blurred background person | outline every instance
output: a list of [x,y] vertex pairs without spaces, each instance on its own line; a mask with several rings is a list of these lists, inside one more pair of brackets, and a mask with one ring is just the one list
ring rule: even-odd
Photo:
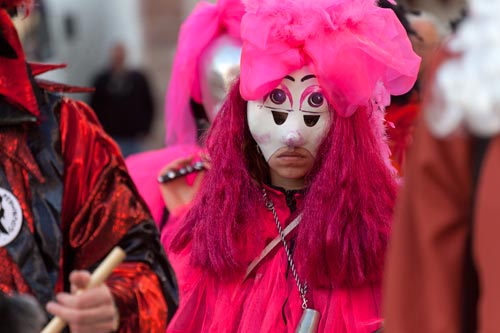
[[415,52],[422,58],[419,74],[419,83],[422,84],[428,74],[430,63],[435,57],[437,51],[445,38],[449,36],[451,32],[451,21],[441,20],[430,12],[421,10],[417,11],[412,11],[407,13],[406,16],[409,22],[410,26],[414,33],[410,34],[410,38]]
[[125,157],[142,150],[143,142],[150,130],[154,113],[154,103],[148,79],[140,70],[129,68],[127,64],[127,51],[124,43],[118,42],[110,50],[109,62],[108,67],[98,74],[93,83],[95,90],[91,97],[90,104],[94,110],[105,131],[116,141]]
[[[108,0],[103,2],[98,0],[78,1],[56,0],[36,0],[28,18],[18,18],[14,20],[27,54],[27,58],[33,61],[48,63],[65,63],[70,65],[63,71],[53,71],[45,73],[39,77],[52,81],[88,87],[92,85],[97,73],[109,64],[109,52],[119,40],[126,49],[126,60],[129,68],[139,68],[149,75],[151,92],[155,107],[154,116],[159,122],[163,117],[163,94],[168,78],[164,76],[170,65],[175,39],[183,13],[183,6],[175,0],[168,0],[164,2],[131,0]],[[162,125],[153,126],[148,136],[144,137],[142,149],[162,146],[164,129]],[[90,102],[91,94],[66,94],[73,98]]]
[[422,61],[420,67],[418,78],[413,88],[406,94],[399,96],[392,96],[390,106],[386,109],[387,133],[389,145],[391,152],[391,161],[401,175],[404,173],[405,155],[408,148],[412,141],[414,127],[422,108],[422,93],[425,89],[429,61],[433,58],[439,46],[445,37],[449,34],[450,30],[447,26],[431,14],[421,11],[410,12],[402,5],[395,5],[385,0],[383,0],[378,3],[384,7],[393,9],[405,28],[412,43],[414,51],[421,57]]
[[[134,67],[139,67],[145,63],[145,30],[141,7],[139,0],[108,0],[103,2],[98,0],[78,1],[56,0],[34,0],[34,5],[27,19],[19,18],[14,21],[20,34],[28,58],[33,61],[71,64],[66,70],[47,73],[43,77],[56,82],[89,87],[97,71],[107,64],[109,51],[117,41],[123,42],[128,49],[127,57],[129,64]],[[81,99],[88,100],[88,95],[74,95]]]
[[[166,148],[130,156],[127,160],[129,171],[140,192],[145,199],[160,229],[164,227],[171,211],[188,206],[197,190],[203,173],[186,175],[176,172],[196,161],[200,161],[201,145],[200,138],[216,115],[222,102],[233,80],[239,73],[239,64],[241,51],[240,24],[244,9],[240,0],[220,0],[216,3],[200,2],[183,24],[180,33],[165,104]],[[173,171],[176,177],[163,185],[158,184],[158,176],[168,171]],[[162,193],[162,188],[168,191]]]
[[447,21],[452,21],[458,17],[462,16],[462,9],[466,4],[467,0],[401,0],[396,2],[408,6],[411,11],[416,10],[431,13],[437,17],[444,22]]
[[433,85],[423,117],[416,128],[414,145],[410,149],[403,191],[396,211],[393,235],[389,252],[385,283],[386,332],[498,332],[500,325],[498,310],[500,306],[500,266],[498,260],[500,245],[498,241],[500,208],[498,204],[500,181],[498,170],[500,165],[500,95],[498,89],[500,82],[500,40],[497,35],[500,30],[500,0],[470,0],[469,16],[458,28],[456,35],[449,41],[437,60],[441,62],[428,85]]
[[[418,78],[411,90],[402,95],[396,96],[391,96],[390,104],[386,108],[385,113],[387,141],[391,152],[391,162],[398,172],[402,174],[402,165],[407,146],[411,140],[412,129],[413,123],[420,110],[419,85]],[[388,8],[393,10],[407,33],[413,47],[413,40],[418,37],[416,32],[410,24],[408,17],[409,12],[404,5],[394,3],[388,0],[379,0],[378,5],[383,8]],[[421,57],[423,56],[417,52],[416,53]]]

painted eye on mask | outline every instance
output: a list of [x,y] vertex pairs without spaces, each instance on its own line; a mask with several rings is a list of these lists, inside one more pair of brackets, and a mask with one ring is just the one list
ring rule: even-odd
[[272,111],[276,111],[291,112],[292,110],[292,97],[290,93],[286,87],[278,87],[273,90],[264,98],[263,105],[266,108]]
[[307,101],[308,101],[309,106],[310,106],[314,108],[318,108],[322,106],[324,102],[324,97],[322,93],[318,92],[314,92],[309,96]]
[[[311,86],[303,92],[301,100],[301,111],[306,113],[310,113],[316,115],[321,113],[328,112],[329,108],[329,105],[324,95],[320,89],[316,86]],[[312,119],[311,121],[307,123],[312,123]]]
[[301,111],[305,113],[303,116],[304,124],[308,127],[314,127],[320,119],[322,113],[328,112],[328,105],[324,96],[322,92],[318,90],[314,91],[313,89],[318,89],[315,87],[311,87],[304,92],[305,99],[302,105]]
[[271,102],[277,105],[281,105],[286,102],[287,97],[286,93],[284,90],[277,88],[270,93],[269,98]]

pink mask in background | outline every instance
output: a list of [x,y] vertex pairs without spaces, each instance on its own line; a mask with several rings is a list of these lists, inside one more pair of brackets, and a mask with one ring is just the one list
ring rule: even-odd
[[240,72],[241,40],[226,34],[214,39],[200,57],[199,66],[199,82],[201,93],[201,102],[205,109],[206,114],[210,123],[214,120],[230,88]]
[[[172,69],[172,73],[167,94],[165,111],[166,141],[166,147],[181,144],[197,144],[197,129],[193,113],[190,104],[191,99],[198,103],[213,105],[218,102],[203,100],[202,95],[208,87],[206,82],[202,82],[202,80],[210,79],[205,68],[220,68],[227,72],[224,68],[218,65],[213,67],[213,57],[220,59],[224,49],[231,48],[236,44],[241,45],[240,38],[241,19],[244,13],[244,7],[240,0],[219,0],[214,3],[206,1],[200,1],[186,20],[182,24],[178,39],[178,44]],[[209,106],[206,114],[211,114],[213,110]],[[239,65],[239,52],[235,61]],[[234,56],[229,62],[234,63]],[[225,39],[220,36],[232,37]],[[226,48],[225,42],[229,43]],[[235,53],[231,51],[231,56]]]

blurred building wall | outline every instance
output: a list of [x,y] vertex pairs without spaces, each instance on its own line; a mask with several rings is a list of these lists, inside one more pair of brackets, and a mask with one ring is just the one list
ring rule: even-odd
[[165,94],[168,84],[170,76],[172,63],[176,47],[178,34],[180,26],[184,18],[190,10],[191,5],[194,5],[194,1],[188,0],[141,0],[141,7],[142,19],[144,23],[144,49],[146,61],[144,67],[151,80],[156,102],[156,111],[152,130],[147,143],[147,148],[154,149],[162,147],[164,142],[165,133],[164,114]]
[[49,29],[49,40],[51,51],[48,58],[40,60],[47,62],[60,62],[68,64],[68,69],[47,74],[46,78],[75,85],[90,85],[96,72],[107,64],[110,47],[117,41],[122,41],[128,48],[128,61],[134,66],[140,66],[144,61],[143,25],[139,0],[87,0],[83,1],[77,0],[39,0],[35,6],[43,6]]
[[[181,24],[190,13],[199,1],[197,0],[142,0],[141,3],[143,18],[145,35],[145,56],[149,61],[144,65],[151,75],[152,83],[153,81],[157,105],[157,110],[152,131],[148,141],[148,147],[152,149],[159,148],[163,146],[165,134],[164,111],[166,89],[167,89],[171,72],[172,63],[177,45],[177,39]],[[213,3],[216,0],[208,0]]]

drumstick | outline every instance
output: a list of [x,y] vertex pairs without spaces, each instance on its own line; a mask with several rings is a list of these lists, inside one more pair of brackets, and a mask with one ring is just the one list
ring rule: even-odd
[[[125,259],[126,255],[125,251],[119,247],[115,247],[107,256],[96,269],[92,274],[88,283],[85,289],[86,289],[98,286],[104,282],[111,273],[116,266],[117,266]],[[59,317],[55,316],[44,328],[40,333],[58,333],[62,331],[65,327],[67,323]]]

